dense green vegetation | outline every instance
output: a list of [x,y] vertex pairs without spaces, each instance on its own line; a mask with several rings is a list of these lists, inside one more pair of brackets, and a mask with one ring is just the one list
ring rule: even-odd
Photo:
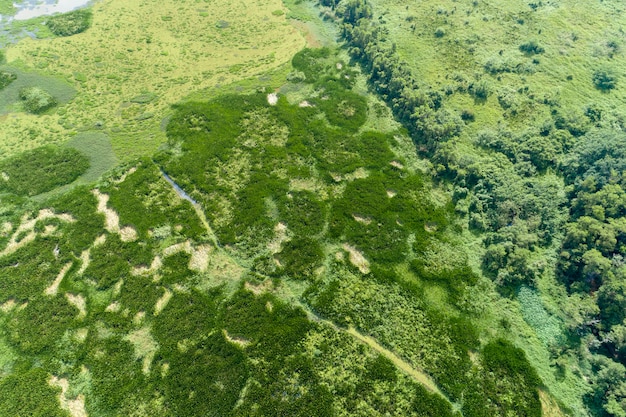
[[52,33],[57,36],[71,36],[85,31],[90,27],[92,18],[91,10],[87,9],[83,9],[61,14],[53,15],[47,19],[46,24]]
[[[558,30],[567,44],[556,53],[553,24],[541,2],[501,11],[498,1],[408,4],[386,0],[319,0],[322,18],[314,23],[331,33],[333,23],[347,47],[304,48],[281,74],[288,82],[278,90],[257,79],[248,94],[197,95],[173,107],[171,116],[161,122],[168,141],[157,153],[117,165],[108,135],[123,131],[91,116],[80,121],[79,133],[63,147],[48,145],[0,160],[0,415],[68,416],[67,404],[91,416],[135,415],[304,416],[626,416],[626,223],[626,139],[620,102],[620,36],[594,44],[594,63],[575,68],[562,60],[592,33]],[[2,109],[24,109],[33,114],[19,116],[38,120],[58,112],[60,127],[77,128],[64,106],[54,110],[56,91],[32,74],[10,68],[0,71]],[[144,89],[126,95],[116,118],[157,128],[151,111],[163,96]],[[70,36],[88,29],[92,12],[78,11],[48,19],[48,29],[58,36]],[[504,36],[469,35],[479,23],[502,35],[499,20],[516,29]],[[578,97],[544,88],[551,83],[570,83],[583,93]],[[94,80],[74,73],[83,88],[96,91]],[[224,34],[233,26],[221,18],[211,25]],[[311,16],[313,9],[301,3],[294,16]],[[177,21],[170,15],[161,16],[164,24]],[[556,15],[561,3],[548,5]],[[410,60],[411,47],[421,59]]]
[[[624,297],[622,204],[623,184],[623,113],[617,103],[621,97],[618,73],[613,70],[616,61],[621,61],[619,42],[601,36],[597,20],[581,22],[568,14],[566,4],[557,5],[554,14],[565,20],[556,20],[543,14],[543,4],[530,4],[530,10],[509,9],[507,5],[457,4],[453,6],[427,3],[418,9],[383,0],[355,1],[319,1],[327,18],[338,22],[352,57],[359,62],[369,78],[370,86],[389,104],[396,118],[408,129],[419,150],[432,159],[441,178],[449,182],[456,212],[467,219],[467,227],[482,239],[484,250],[480,251],[483,273],[492,277],[502,294],[513,297],[522,284],[554,291],[543,300],[563,307],[557,318],[550,317],[552,337],[530,311],[531,305],[523,305],[526,320],[549,346],[553,369],[541,369],[542,374],[560,374],[559,390],[571,392],[574,384],[566,379],[565,363],[586,373],[591,383],[584,389],[578,388],[578,400],[585,395],[587,410],[577,404],[572,411],[577,415],[622,416],[626,411],[626,404],[620,390],[625,382],[623,374],[617,377],[624,362],[623,325]],[[559,48],[558,32],[568,25],[572,28],[571,53]],[[506,36],[483,39],[473,31],[479,24],[498,34],[508,31]],[[598,19],[613,14],[612,4],[594,8]],[[590,56],[588,46],[597,40],[599,49]],[[561,294],[555,275],[571,295]],[[526,296],[519,300],[524,304],[532,301]],[[568,91],[581,91],[575,98]],[[527,351],[546,349],[534,346]],[[568,72],[554,72],[556,67]]]
[[44,146],[0,161],[0,171],[3,175],[0,179],[0,192],[7,192],[22,196],[33,196],[53,189],[61,185],[68,184],[75,180],[89,168],[89,161],[81,152],[71,148],[63,148],[52,146]]
[[[1,71],[0,74],[0,90],[2,90],[12,83],[18,77],[14,73],[6,71]],[[2,61],[2,59],[0,59],[0,64]]]
[[27,112],[35,114],[43,113],[56,105],[57,103],[56,99],[49,93],[40,87],[35,86],[33,87],[24,88],[19,91],[19,97],[22,101],[22,105]]

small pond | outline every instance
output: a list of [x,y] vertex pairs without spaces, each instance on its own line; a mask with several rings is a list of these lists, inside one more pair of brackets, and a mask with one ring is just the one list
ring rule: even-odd
[[18,0],[14,2],[14,7],[16,8],[16,12],[14,16],[2,16],[2,20],[26,20],[46,15],[50,15],[56,13],[61,13],[68,12],[87,5],[93,1],[91,0]]

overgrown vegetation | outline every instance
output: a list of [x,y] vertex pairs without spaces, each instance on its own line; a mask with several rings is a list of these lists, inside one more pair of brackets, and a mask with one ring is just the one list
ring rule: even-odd
[[63,37],[70,36],[84,32],[90,27],[92,19],[92,12],[88,9],[81,9],[66,13],[54,15],[48,18],[46,22],[47,26],[54,35]]
[[32,196],[49,191],[59,186],[71,183],[87,170],[89,166],[89,161],[84,155],[75,149],[58,147],[49,145],[26,152],[0,161],[0,192],[7,192],[22,196]]
[[[442,180],[449,181],[456,212],[466,219],[468,229],[479,235],[485,248],[479,252],[484,273],[492,277],[502,295],[514,297],[521,284],[555,292],[543,295],[542,301],[562,308],[551,308],[558,318],[550,317],[558,334],[563,330],[567,336],[544,338],[542,325],[529,316],[527,320],[547,346],[536,345],[525,349],[552,357],[552,368],[543,365],[538,371],[544,376],[558,375],[550,389],[571,406],[574,415],[623,415],[626,409],[618,390],[601,391],[609,378],[616,388],[625,384],[623,379],[606,377],[622,364],[621,324],[623,308],[621,263],[620,198],[623,155],[619,152],[624,116],[612,95],[620,89],[614,65],[621,61],[619,43],[600,32],[602,18],[612,15],[613,3],[595,7],[592,22],[567,18],[570,1],[557,6],[551,18],[538,12],[545,4],[530,4],[530,9],[497,2],[488,7],[477,2],[448,6],[433,2],[414,7],[381,0],[361,1],[320,2],[327,16],[339,23],[352,57],[360,63],[367,74],[372,88],[388,103],[397,119],[408,129],[419,150],[432,159]],[[565,364],[586,373],[592,385],[572,383],[579,378],[564,371]],[[489,40],[476,38],[477,26],[494,34]],[[570,294],[555,282],[555,272]],[[572,33],[564,43],[562,35],[568,29]]]
[[[416,18],[414,6],[378,0],[322,0],[324,19],[339,22],[352,59],[362,64],[363,76],[343,52],[333,48],[305,49],[293,57],[287,84],[279,90],[259,88],[251,94],[227,94],[207,100],[200,94],[174,107],[172,117],[162,123],[169,142],[157,154],[123,164],[94,185],[67,187],[48,200],[27,198],[67,185],[84,173],[84,182],[92,182],[115,164],[107,135],[154,124],[166,96],[164,89],[128,88],[128,78],[115,78],[126,99],[117,112],[129,125],[111,127],[111,117],[88,121],[59,108],[60,124],[103,133],[81,133],[66,147],[47,146],[0,161],[2,204],[0,222],[0,409],[14,415],[68,415],[60,406],[70,399],[75,410],[93,415],[354,416],[536,416],[569,413],[574,415],[623,416],[625,405],[624,224],[624,140],[620,110],[599,99],[613,100],[620,90],[611,61],[621,59],[618,40],[595,45],[606,70],[564,75],[597,100],[577,109],[562,96],[538,93],[536,78],[549,77],[554,45],[535,25],[535,5],[504,20],[523,29],[508,38],[499,53],[488,39],[480,52],[459,28],[459,14],[467,27],[493,21],[481,3],[432,6],[427,0],[418,13],[432,13],[433,19]],[[418,54],[424,63],[404,62],[402,54],[416,40],[427,39],[457,72],[427,70],[438,54]],[[206,27],[225,37],[237,27],[236,20],[221,15]],[[90,92],[102,84],[82,73],[72,76]],[[20,73],[4,92],[18,91],[29,80]],[[366,93],[365,76],[389,109]],[[159,24],[175,25],[178,14],[163,13]],[[406,134],[432,163],[419,161]],[[448,78],[439,84],[430,78],[448,72]],[[26,402],[16,396],[13,388],[30,395]],[[284,15],[271,7],[268,20]],[[144,46],[148,51],[156,40],[149,36]],[[135,155],[155,149],[153,141]],[[390,110],[407,130],[390,120]],[[386,133],[369,130],[380,123]],[[242,71],[235,63],[228,72]]]
[[39,87],[35,86],[21,89],[19,93],[19,97],[22,101],[23,106],[26,111],[30,113],[37,114],[43,113],[56,105],[57,101],[50,93]]

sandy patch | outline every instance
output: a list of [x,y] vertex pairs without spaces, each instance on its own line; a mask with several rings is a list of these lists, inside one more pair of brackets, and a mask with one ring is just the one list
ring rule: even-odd
[[100,193],[99,189],[95,189],[91,191],[96,197],[98,201],[97,212],[105,215],[105,228],[108,232],[113,233],[118,233],[120,229],[119,228],[119,217],[117,213],[113,210],[108,208],[107,206],[109,199],[109,195]]
[[358,268],[361,273],[366,274],[370,273],[369,263],[362,253],[355,248],[347,244],[343,244],[343,248],[349,255],[349,260],[352,264]]
[[189,254],[193,253],[192,252],[192,246],[190,241],[186,241],[168,247],[163,250],[163,255],[167,257],[168,256],[174,255],[180,252],[185,252]]
[[81,264],[80,268],[77,272],[78,275],[82,275],[90,264],[90,247],[82,252],[80,256]]
[[299,103],[299,107],[302,108],[314,107],[315,106],[306,100],[303,100],[303,101]]
[[278,95],[275,93],[271,93],[267,95],[267,98],[268,104],[273,106],[277,104],[278,100]]
[[326,188],[323,183],[313,178],[304,179],[302,178],[295,178],[289,180],[289,187],[290,191],[309,191],[317,194],[320,198],[325,199],[329,196]]
[[438,230],[438,226],[436,223],[430,222],[428,222],[424,224],[424,228],[426,232],[432,233],[436,232]]
[[69,412],[72,417],[87,417],[88,415],[85,408],[85,399],[83,395],[79,395],[74,399],[67,399],[67,393],[69,389],[69,383],[67,379],[61,379],[53,375],[48,382],[50,386],[61,388],[61,392],[59,395],[59,400],[61,408]]
[[169,363],[165,362],[167,363],[163,363],[161,367],[161,375],[163,378],[167,376],[169,373],[170,366]]
[[158,349],[158,344],[152,337],[150,331],[151,331],[150,327],[143,327],[127,335],[124,339],[128,341],[133,345],[135,352],[135,358],[138,360],[142,360],[142,370],[145,374],[149,374],[153,358]]
[[278,253],[279,252],[283,242],[289,239],[288,238],[286,233],[287,231],[287,227],[284,223],[280,222],[274,227],[275,236],[273,240],[268,243],[268,248],[272,254]]
[[169,302],[173,294],[169,289],[165,289],[164,294],[159,298],[155,304],[154,313],[155,316],[159,315]]
[[131,274],[135,276],[148,275],[156,272],[160,269],[162,265],[162,261],[159,256],[155,256],[149,268],[144,266],[140,267],[136,267],[131,270]]
[[336,182],[340,182],[344,180],[349,181],[353,181],[357,179],[364,179],[369,177],[370,172],[361,166],[351,173],[343,175],[343,176],[339,174],[335,173],[330,173],[332,179]]
[[395,197],[397,194],[398,193],[392,190],[387,190],[386,192],[388,197],[391,198]]
[[17,304],[15,300],[14,299],[10,299],[1,305],[0,306],[0,311],[7,313],[11,311],[15,308]]
[[105,243],[106,241],[106,235],[102,234],[104,235],[102,235],[95,239],[94,244],[93,242],[93,247],[97,247]]
[[209,245],[202,245],[192,250],[191,257],[189,263],[189,270],[199,272],[204,272],[207,270],[209,262],[209,256],[212,251],[212,247]]
[[244,287],[245,289],[250,291],[257,295],[271,291],[273,284],[272,280],[268,279],[258,285],[251,284],[250,282],[245,282]]
[[117,301],[110,304],[106,307],[105,312],[119,312],[121,308],[121,304]]
[[12,223],[8,222],[4,222],[0,228],[0,232],[1,234],[6,236],[7,235],[13,230],[13,226]]
[[74,338],[77,342],[82,343],[86,341],[89,332],[89,328],[81,328],[75,331]]
[[62,268],[57,276],[53,282],[44,292],[45,295],[52,296],[56,295],[58,292],[58,288],[63,279],[73,264],[73,262],[69,262]]
[[400,169],[404,169],[404,165],[397,161],[394,161],[390,162],[390,165],[396,168]]
[[363,224],[367,225],[371,224],[372,220],[369,218],[362,217],[358,215],[354,214],[352,214],[352,216],[354,219],[356,221]]
[[[25,214],[21,219],[21,223],[14,232],[4,250],[0,251],[0,257],[11,254],[35,240],[37,233],[33,230],[38,221],[54,218],[58,219],[67,223],[71,223],[76,220],[69,214],[55,214],[51,209],[44,209],[39,211],[37,217],[31,218],[29,214]],[[57,228],[51,225],[47,225],[44,229],[43,235],[49,235],[55,232]]]
[[144,322],[145,316],[146,315],[145,311],[138,311],[133,318],[133,323],[135,326],[139,326]]
[[226,329],[223,329],[223,333],[225,338],[228,342],[237,346],[241,348],[246,348],[251,342],[247,340],[242,338],[232,337],[229,335]]
[[86,301],[83,295],[73,295],[75,294],[66,293],[65,295],[69,303],[75,306],[79,311],[78,318],[82,318],[86,317],[87,313],[86,306]]
[[120,178],[114,181],[115,184],[119,184],[125,181],[128,176],[131,175],[137,171],[137,167],[133,167],[127,171],[125,173],[124,172]]
[[121,240],[124,242],[133,242],[138,239],[138,235],[135,229],[129,226],[123,228],[119,231]]

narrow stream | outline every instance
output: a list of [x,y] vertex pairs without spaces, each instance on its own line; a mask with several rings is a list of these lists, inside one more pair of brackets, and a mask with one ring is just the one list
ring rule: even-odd
[[161,171],[161,172],[163,176],[170,184],[175,190],[178,195],[182,198],[190,202],[194,205],[195,205],[199,204],[192,198],[170,177],[162,170]]

